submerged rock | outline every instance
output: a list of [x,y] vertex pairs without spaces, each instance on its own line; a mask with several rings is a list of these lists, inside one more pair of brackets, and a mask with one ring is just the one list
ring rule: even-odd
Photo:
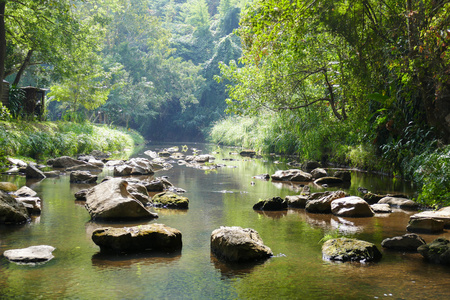
[[403,235],[385,239],[381,242],[382,247],[395,250],[417,252],[418,247],[426,244],[424,240],[418,235],[413,233]]
[[450,228],[450,207],[445,207],[435,211],[426,211],[415,214],[410,217],[410,219],[430,218],[433,219],[439,220],[444,222],[444,227],[449,228]]
[[292,196],[286,196],[285,199],[286,203],[287,201],[287,206],[291,208],[305,208],[306,204],[306,203],[308,200],[308,196],[306,195],[294,195]]
[[450,241],[444,238],[439,238],[430,243],[420,246],[417,250],[426,260],[437,264],[450,265]]
[[170,252],[182,249],[182,235],[179,230],[169,227],[163,224],[154,223],[152,224],[130,227],[118,228],[106,227],[97,229],[93,232],[92,237],[93,242],[100,247],[100,250],[104,252],[132,252],[155,251],[163,251]]
[[41,263],[46,262],[50,260],[54,257],[52,253],[55,249],[54,247],[46,245],[41,245],[37,246],[32,246],[27,248],[7,250],[3,254],[8,260],[17,263],[28,264]]
[[287,209],[288,205],[288,202],[280,197],[274,197],[263,200],[261,200],[254,205],[253,208],[255,210],[259,210],[274,211],[283,210]]
[[323,244],[322,249],[323,259],[327,260],[342,261],[352,261],[367,262],[374,261],[379,259],[383,256],[375,245],[369,242],[355,239],[343,238],[338,238],[336,239],[332,239],[327,241]]
[[215,255],[217,257],[226,261],[233,262],[242,262],[262,260],[271,257],[273,254],[272,250],[264,244],[257,231],[253,229],[249,228],[244,229],[236,226],[232,227],[227,227],[221,226],[220,228],[213,231],[211,235],[211,250]]
[[340,184],[344,183],[344,180],[340,178],[336,177],[322,177],[315,180],[314,183],[319,185],[330,184]]
[[[378,201],[385,197],[386,197],[386,195],[382,195],[376,194],[369,192],[368,192],[364,194],[363,199],[370,204],[374,204],[378,203]],[[386,202],[385,204],[387,204]]]

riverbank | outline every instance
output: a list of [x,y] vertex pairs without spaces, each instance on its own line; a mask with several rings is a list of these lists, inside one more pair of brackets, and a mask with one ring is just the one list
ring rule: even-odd
[[77,123],[61,121],[53,122],[34,122],[16,121],[10,122],[0,121],[0,166],[4,165],[6,157],[13,157],[20,158],[26,161],[43,161],[49,158],[65,155],[72,156],[79,154],[92,152],[94,150],[115,153],[117,157],[126,158],[131,155],[137,145],[144,144],[144,138],[137,132],[109,126],[95,124],[87,122],[81,123]]

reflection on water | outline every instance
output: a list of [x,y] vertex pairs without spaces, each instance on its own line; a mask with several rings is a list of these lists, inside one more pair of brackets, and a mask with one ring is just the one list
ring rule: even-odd
[[[273,174],[276,170],[291,168],[286,164],[291,161],[281,157],[243,158],[236,155],[237,149],[197,144],[188,144],[189,150],[185,155],[192,155],[192,146],[206,154],[216,151],[214,164],[226,166],[204,170],[174,163],[172,169],[159,171],[153,176],[144,176],[138,180],[152,180],[156,177],[167,176],[172,185],[187,190],[184,194],[190,201],[188,210],[154,209],[159,215],[158,219],[144,222],[110,223],[91,221],[82,201],[75,201],[74,193],[89,186],[69,183],[68,174],[39,181],[31,181],[19,176],[0,176],[0,181],[10,181],[19,186],[27,185],[36,191],[42,200],[42,214],[23,226],[0,226],[0,254],[9,249],[45,244],[55,246],[54,259],[46,264],[33,267],[19,265],[0,259],[0,298],[43,299],[306,299],[373,299],[387,297],[398,299],[447,299],[450,295],[450,268],[428,264],[418,254],[389,251],[380,248],[381,241],[386,238],[405,234],[410,212],[396,209],[390,214],[379,214],[371,218],[344,218],[328,215],[307,213],[304,209],[291,209],[281,212],[256,212],[252,208],[259,199],[298,194],[305,183],[273,182],[252,177],[261,174]],[[134,226],[153,222],[160,223],[181,230],[183,245],[182,251],[170,255],[163,253],[132,254],[123,256],[99,254],[99,249],[91,240],[92,231],[103,226]],[[276,256],[260,264],[230,265],[217,260],[210,252],[210,233],[221,226],[241,226],[255,229]],[[338,264],[322,261],[321,239],[327,234],[359,238],[375,243],[384,254],[380,262],[370,264],[348,263]],[[344,190],[353,195],[359,195],[358,186],[376,193],[385,194],[390,193],[415,194],[410,184],[397,180],[367,173],[352,172],[352,183]],[[334,190],[342,187],[321,187],[307,182],[312,192]],[[155,151],[167,147],[163,145],[149,145],[139,156],[151,158],[142,153],[147,150]],[[112,169],[105,169],[99,176],[99,182],[103,177],[112,175]],[[429,243],[439,235],[420,235]],[[449,231],[440,235],[450,239]],[[180,150],[184,144],[167,146],[178,146]]]

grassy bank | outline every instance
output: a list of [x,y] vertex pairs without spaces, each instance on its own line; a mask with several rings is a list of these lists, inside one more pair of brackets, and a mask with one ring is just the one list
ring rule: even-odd
[[318,115],[310,114],[306,120],[292,114],[271,114],[267,113],[252,117],[242,117],[232,116],[216,123],[210,133],[210,142],[247,148],[251,148],[266,153],[274,152],[284,154],[295,154],[299,156],[299,160],[314,160],[333,163],[373,171],[377,171],[411,180],[418,186],[418,195],[416,200],[425,205],[437,207],[450,205],[450,146],[438,146],[436,141],[431,141],[424,139],[425,134],[418,134],[402,140],[388,140],[380,147],[375,142],[378,137],[372,128],[367,125],[355,122],[340,122],[331,120]]
[[19,157],[29,160],[42,161],[50,158],[64,155],[73,156],[84,153],[86,154],[96,150],[107,152],[120,152],[120,156],[125,157],[131,154],[135,145],[144,143],[142,136],[133,131],[128,131],[101,125],[97,125],[87,122],[83,123],[61,122],[34,122],[16,121],[10,122],[0,121],[0,165],[2,158],[9,157]]

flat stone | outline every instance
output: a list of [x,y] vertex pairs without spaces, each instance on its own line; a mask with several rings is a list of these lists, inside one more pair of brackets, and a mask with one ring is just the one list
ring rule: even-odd
[[413,233],[409,233],[404,235],[385,239],[381,242],[382,247],[395,250],[417,252],[418,247],[426,244],[424,240],[418,235]]
[[189,199],[186,197],[181,196],[176,194],[172,192],[164,192],[157,194],[152,197],[151,202],[156,206],[160,206],[168,208],[187,209],[189,205]]
[[375,213],[392,213],[392,209],[390,208],[389,204],[377,204],[379,203],[375,204],[370,205],[370,206]]
[[304,182],[311,181],[312,179],[312,175],[301,170],[297,169],[291,169],[287,170],[279,170],[274,173],[276,174],[271,175],[272,180],[277,181],[295,181]]
[[392,207],[395,207],[408,210],[417,210],[419,207],[418,203],[406,198],[404,198],[392,197],[388,196],[383,198],[378,201],[378,204],[388,204]]
[[322,177],[315,180],[314,183],[318,185],[329,184],[340,184],[344,183],[344,180],[342,178],[334,177]]
[[32,246],[27,248],[7,250],[3,254],[8,260],[17,263],[23,263],[25,264],[46,262],[50,260],[54,257],[52,253],[55,249],[54,247],[46,245],[41,245],[37,246]]
[[438,233],[443,232],[444,228],[444,223],[443,221],[430,218],[419,218],[411,219],[411,217],[408,225],[406,229],[410,232],[434,233]]
[[410,216],[410,220],[411,219],[432,218],[433,219],[439,220],[444,222],[444,227],[446,228],[450,228],[450,207],[445,207],[435,211],[424,211]]

